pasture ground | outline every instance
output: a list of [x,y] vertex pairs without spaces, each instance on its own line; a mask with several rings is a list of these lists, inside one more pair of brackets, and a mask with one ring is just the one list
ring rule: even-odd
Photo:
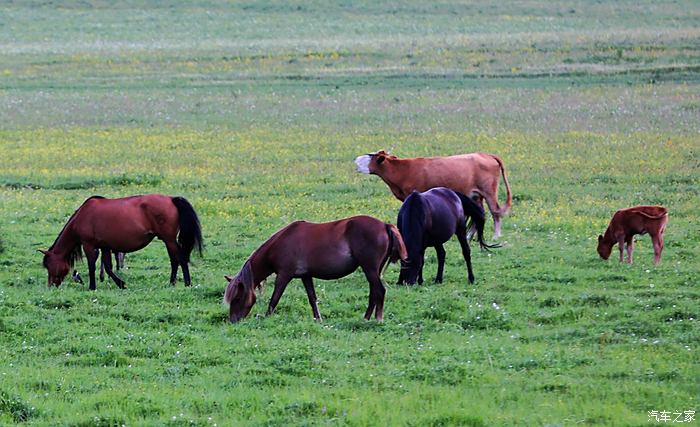
[[[698,303],[700,127],[700,8],[696,2],[520,2],[510,5],[410,1],[377,6],[374,2],[184,2],[162,7],[148,1],[109,1],[0,4],[0,424],[87,426],[148,425],[648,425],[648,411],[697,411],[700,392]],[[444,285],[396,287],[397,266],[388,268],[384,324],[362,321],[369,288],[361,273],[316,285],[324,323],[314,323],[301,283],[291,283],[273,317],[262,318],[270,293],[268,288],[246,322],[227,325],[223,275],[236,273],[249,254],[275,230],[295,219],[322,221],[363,213],[394,222],[400,204],[378,178],[354,173],[353,157],[384,147],[403,157],[483,151],[497,153],[506,161],[515,204],[504,224],[503,249],[473,253],[477,284],[469,286],[456,242],[449,243]],[[185,195],[199,212],[206,241],[205,257],[194,261],[192,288],[168,286],[169,262],[160,242],[127,257],[127,291],[105,282],[94,292],[68,281],[58,289],[48,289],[38,248],[48,248],[71,213],[91,194],[113,197],[150,192]],[[662,263],[654,268],[649,237],[638,239],[634,265],[600,261],[595,251],[596,239],[616,209],[637,204],[662,204],[671,210]],[[435,255],[429,253],[425,277],[434,277]]]

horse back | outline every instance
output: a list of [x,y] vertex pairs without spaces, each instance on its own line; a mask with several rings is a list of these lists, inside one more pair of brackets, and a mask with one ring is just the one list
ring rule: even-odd
[[80,210],[75,226],[81,236],[81,240],[92,243],[99,247],[105,246],[124,252],[128,252],[139,249],[149,243],[154,236],[171,239],[176,236],[178,228],[178,213],[170,197],[157,194],[111,199],[94,198],[87,201]]
[[457,225],[463,222],[465,216],[461,201],[455,192],[448,188],[441,187],[430,190],[422,194],[425,203],[428,207],[429,217],[429,232],[432,237],[440,243],[448,240],[456,231]]
[[263,246],[266,260],[276,272],[284,271],[294,277],[308,275],[324,279],[333,279],[345,276],[353,271],[367,258],[375,258],[381,261],[386,253],[388,245],[388,236],[385,225],[382,221],[368,216],[357,216],[336,221],[321,223],[314,223],[299,221],[292,223],[271,237]]

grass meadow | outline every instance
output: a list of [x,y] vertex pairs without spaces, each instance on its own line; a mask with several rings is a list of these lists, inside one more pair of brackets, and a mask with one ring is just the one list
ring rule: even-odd
[[[274,1],[123,2],[87,1],[0,3],[0,424],[61,426],[396,425],[415,426],[652,425],[648,411],[697,411],[700,394],[699,270],[700,266],[700,6],[694,1],[544,2],[290,2]],[[403,157],[487,151],[503,157],[514,196],[513,210],[504,220],[502,247],[490,253],[473,250],[476,284],[468,285],[457,241],[448,244],[444,285],[433,285],[437,258],[428,250],[425,286],[397,287],[398,266],[388,267],[385,322],[363,321],[369,286],[359,272],[340,280],[315,282],[323,323],[314,323],[302,284],[293,280],[272,317],[263,317],[271,291],[271,281],[247,320],[230,326],[222,300],[225,274],[235,274],[252,251],[279,228],[296,219],[323,221],[366,213],[394,223],[400,204],[379,178],[355,173],[354,157],[383,148]],[[94,293],[71,281],[49,290],[38,249],[49,247],[70,215],[91,194],[115,197],[152,192],[186,196],[200,214],[206,244],[204,258],[194,258],[192,287],[168,286],[169,264],[164,245],[158,241],[126,258],[126,291],[104,281]],[[650,237],[637,239],[634,265],[599,260],[595,242],[616,209],[637,204],[663,204],[671,211],[662,263],[653,267]]]

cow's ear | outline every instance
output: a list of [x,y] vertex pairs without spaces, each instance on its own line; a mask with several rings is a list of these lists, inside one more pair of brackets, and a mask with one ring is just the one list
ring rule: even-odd
[[384,155],[378,155],[380,156],[376,156],[376,162],[377,164],[381,164],[386,158],[386,156]]
[[227,282],[231,282],[233,279],[233,278],[227,275],[224,275],[225,278]]

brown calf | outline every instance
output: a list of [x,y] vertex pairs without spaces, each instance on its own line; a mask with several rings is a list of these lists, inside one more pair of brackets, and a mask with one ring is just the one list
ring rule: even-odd
[[668,212],[666,208],[659,206],[638,206],[619,210],[614,214],[609,225],[604,234],[598,236],[598,245],[597,250],[601,258],[608,260],[615,242],[619,244],[620,262],[623,262],[623,246],[626,242],[627,256],[627,262],[633,263],[633,235],[650,233],[654,249],[654,264],[659,263],[664,244],[663,236],[668,219]]
[[[383,151],[356,157],[357,172],[378,175],[390,188],[396,198],[403,202],[414,191],[423,192],[436,187],[445,187],[474,198],[479,202],[484,198],[494,219],[494,239],[500,237],[500,221],[512,205],[512,197],[502,160],[493,154],[476,153],[443,157],[433,157],[400,159]],[[498,185],[502,175],[507,193],[506,206],[500,207],[498,203]]]

